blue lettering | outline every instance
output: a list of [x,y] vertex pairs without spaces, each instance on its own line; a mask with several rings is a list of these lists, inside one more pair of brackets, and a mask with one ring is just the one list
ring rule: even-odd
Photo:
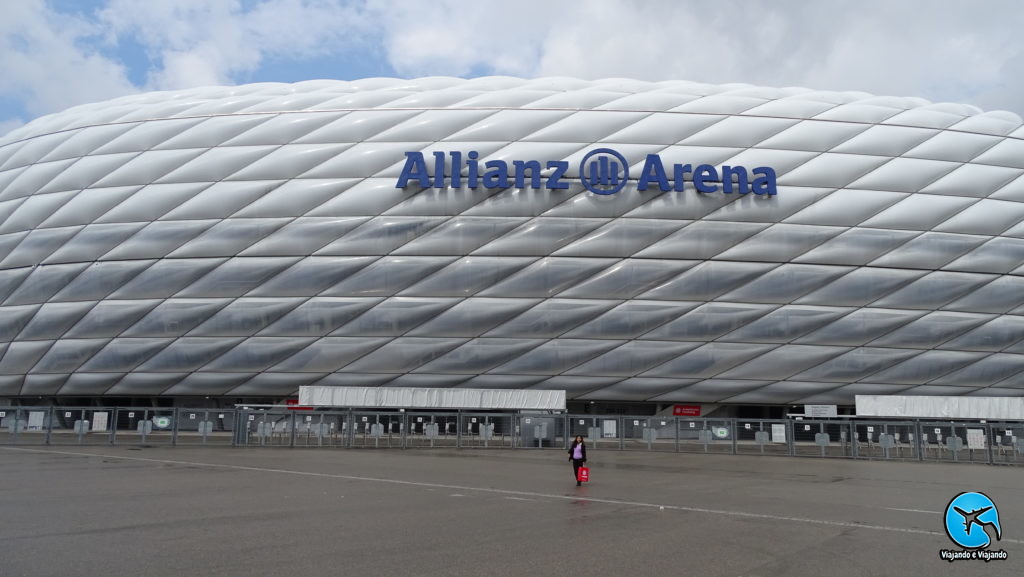
[[752,170],[755,177],[751,185],[752,193],[759,195],[766,195],[773,196],[777,194],[776,172],[771,168],[767,167],[757,167]]
[[525,174],[527,170],[531,170],[531,188],[540,188],[540,179],[541,165],[539,161],[512,161],[515,168],[515,186],[518,188],[525,188]]
[[505,188],[509,187],[508,172],[508,167],[507,163],[501,160],[493,160],[485,162],[485,167],[489,169],[483,176],[483,184],[485,188]]
[[648,154],[647,156],[639,178],[637,187],[638,191],[646,191],[652,180],[656,181],[661,191],[669,191],[671,187],[668,181],[660,156],[655,154]]
[[713,182],[718,180],[718,174],[714,167],[710,165],[704,164],[697,166],[694,170],[693,177],[694,187],[698,192],[707,193],[716,192],[717,188],[714,184],[706,184],[706,182]]
[[551,190],[560,190],[569,189],[570,187],[569,183],[561,181],[561,179],[569,167],[568,161],[549,161],[546,166],[549,169],[553,171],[546,181],[546,187]]
[[737,181],[738,191],[741,194],[747,194],[749,191],[747,171],[744,167],[723,166],[721,175],[723,186],[723,193],[732,193],[734,184],[733,179],[734,175]]
[[430,188],[430,181],[425,160],[421,152],[406,152],[406,161],[400,174],[395,188],[405,188],[410,180],[415,180],[422,188]]

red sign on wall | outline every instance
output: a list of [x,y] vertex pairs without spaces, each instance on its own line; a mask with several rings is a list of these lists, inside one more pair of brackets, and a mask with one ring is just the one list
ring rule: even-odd
[[673,416],[684,416],[699,417],[701,414],[701,409],[700,405],[674,405],[673,410]]
[[300,406],[298,399],[288,398],[290,399],[286,399],[286,405],[287,409],[292,410],[313,410],[313,407],[309,406]]

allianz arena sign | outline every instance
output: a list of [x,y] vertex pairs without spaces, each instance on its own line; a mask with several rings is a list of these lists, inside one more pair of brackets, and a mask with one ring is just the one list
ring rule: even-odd
[[[545,187],[552,190],[569,189],[571,182],[569,175],[570,163],[566,160],[515,160],[510,163],[501,159],[487,160],[481,164],[478,152],[434,151],[430,162],[420,151],[407,151],[404,165],[394,187],[402,189],[414,184],[424,189],[466,186],[470,189],[538,188]],[[750,170],[742,166],[723,166],[719,169],[708,164],[665,163],[658,154],[647,154],[637,180],[637,190],[683,191],[685,182],[690,181],[697,192],[771,196],[777,195],[777,177],[773,168],[757,167]],[[586,190],[599,195],[608,195],[618,193],[630,179],[629,164],[621,153],[611,148],[597,148],[584,155],[579,165],[578,179]]]

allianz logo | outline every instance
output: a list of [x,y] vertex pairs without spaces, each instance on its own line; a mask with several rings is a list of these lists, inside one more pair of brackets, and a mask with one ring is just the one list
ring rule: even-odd
[[[470,189],[541,188],[556,190],[568,189],[573,179],[567,176],[571,164],[564,160],[487,160],[481,163],[478,151],[432,152],[432,163],[419,151],[408,151],[395,187],[403,189],[413,184],[424,189],[466,186]],[[749,170],[745,167],[724,165],[719,168],[708,164],[666,164],[658,154],[648,154],[637,178],[637,190],[683,191],[686,182],[690,182],[698,193],[750,194],[772,196],[777,195],[777,178],[775,170],[769,167],[757,167]],[[630,179],[629,165],[622,154],[610,148],[598,148],[588,152],[579,163],[578,180],[586,190],[599,195],[610,195],[619,192]]]

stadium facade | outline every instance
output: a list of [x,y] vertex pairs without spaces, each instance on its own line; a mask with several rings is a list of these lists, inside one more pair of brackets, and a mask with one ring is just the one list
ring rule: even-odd
[[361,80],[249,85],[142,94],[75,108],[36,120],[0,140],[0,398],[15,402],[147,398],[267,399],[293,395],[301,385],[565,389],[571,402],[719,403],[729,405],[852,404],[855,394],[1023,395],[1024,373],[1024,129],[1018,116],[961,105],[854,93],[690,83],[490,77]]

